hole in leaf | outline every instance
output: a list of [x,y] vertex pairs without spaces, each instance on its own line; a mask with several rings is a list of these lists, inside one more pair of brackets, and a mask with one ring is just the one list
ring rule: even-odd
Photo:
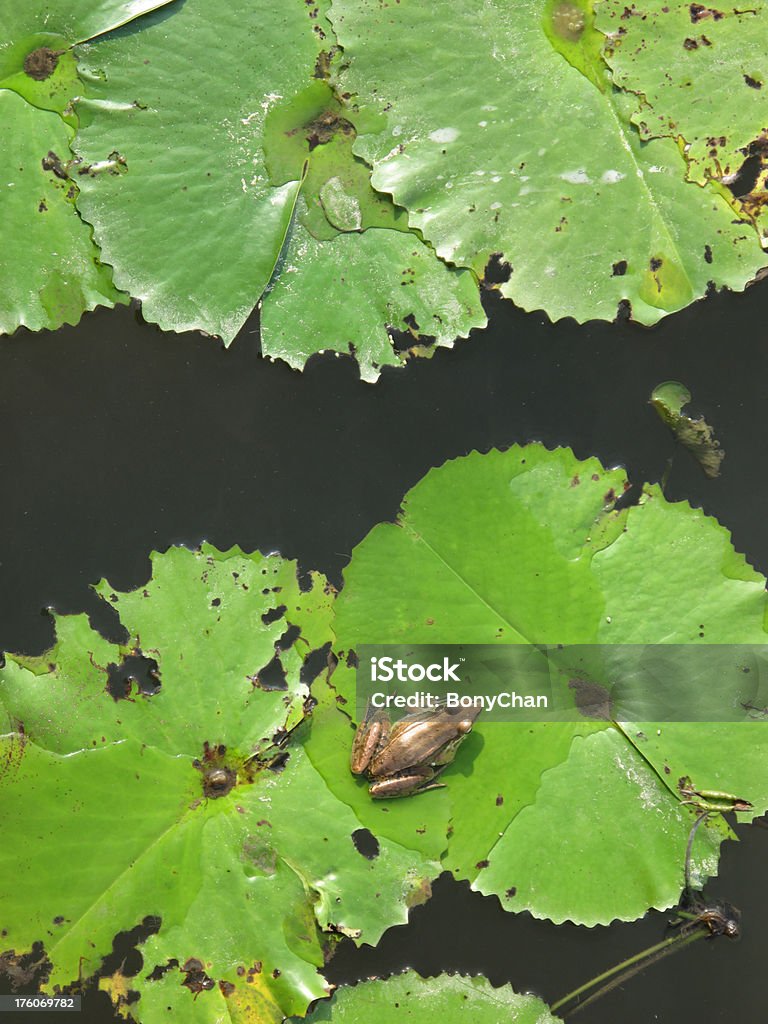
[[108,977],[118,972],[125,977],[133,977],[143,968],[144,958],[136,947],[145,942],[149,937],[158,933],[161,925],[161,918],[156,915],[147,915],[141,923],[130,930],[120,932],[112,939],[112,951],[104,957],[100,966],[96,972],[96,977]]
[[512,272],[512,268],[508,261],[504,260],[502,253],[494,253],[491,256],[483,274],[483,282],[487,285],[496,285],[505,283],[510,279]]
[[265,691],[283,690],[287,690],[287,678],[285,670],[280,660],[279,655],[276,654],[272,660],[254,676],[249,677],[254,686]]
[[329,667],[329,656],[331,645],[330,641],[321,647],[310,652],[305,658],[301,667],[300,674],[300,682],[306,685],[310,685],[312,681],[316,678]]
[[156,695],[161,690],[161,684],[158,665],[155,660],[144,655],[139,650],[124,657],[119,665],[112,663],[107,666],[107,677],[106,690],[115,701],[132,699],[131,694],[135,692],[142,696],[149,697]]
[[297,581],[300,592],[305,593],[311,591],[313,583],[311,571],[299,567],[297,570]]
[[741,198],[749,194],[756,187],[762,168],[762,159],[760,153],[755,153],[748,156],[735,174],[722,179],[736,199]]
[[375,836],[366,828],[361,828],[354,831],[351,836],[352,840],[357,851],[365,858],[371,860],[375,859],[380,854],[380,848],[379,843]]
[[277,650],[281,651],[285,651],[290,649],[298,639],[301,634],[301,628],[297,625],[290,625],[277,641],[276,646]]
[[156,981],[161,979],[169,971],[179,967],[178,960],[174,958],[168,960],[166,964],[160,964],[156,965],[147,977],[147,981]]
[[279,620],[284,615],[287,610],[287,605],[281,605],[274,608],[270,609],[261,616],[262,621],[265,625],[269,625]]

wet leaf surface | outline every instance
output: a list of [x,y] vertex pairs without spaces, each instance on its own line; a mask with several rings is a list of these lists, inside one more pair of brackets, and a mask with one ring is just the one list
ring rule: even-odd
[[[600,53],[601,39],[588,3],[488,3],[481,8],[405,3],[383,7],[374,0],[333,0],[330,17],[345,54],[341,85],[355,95],[358,103],[386,117],[388,130],[358,137],[354,151],[374,166],[373,184],[408,210],[411,225],[421,230],[442,258],[481,273],[495,252],[513,268],[501,291],[525,309],[544,309],[552,318],[613,319],[620,304],[630,305],[633,318],[649,325],[705,294],[710,282],[741,290],[766,261],[753,231],[733,222],[733,211],[717,189],[693,187],[685,181],[687,165],[671,137],[643,141],[631,119],[637,98],[614,88]],[[717,89],[722,118],[728,119],[735,96]],[[648,56],[662,76],[669,62],[660,47]]]
[[764,241],[768,235],[762,214],[768,196],[766,189],[768,142],[765,113],[768,63],[764,41],[768,25],[768,8],[763,2],[737,7],[662,0],[642,0],[629,6],[615,0],[601,0],[596,5],[597,27],[607,34],[606,59],[619,86],[637,95],[632,120],[645,140],[664,137],[679,140],[685,155],[688,177],[701,185],[711,180],[724,186],[723,192],[747,221],[754,221]]
[[[733,550],[726,530],[685,503],[668,504],[656,487],[646,488],[639,505],[617,512],[610,510],[625,485],[622,471],[605,471],[597,460],[577,461],[567,449],[551,451],[537,445],[472,455],[431,471],[405,498],[398,523],[377,526],[356,549],[337,600],[334,628],[340,664],[323,693],[320,683],[314,688],[320,699],[307,750],[331,789],[352,807],[374,835],[408,843],[419,827],[413,820],[417,809],[425,820],[428,814],[448,813],[449,839],[441,861],[459,878],[467,878],[483,893],[497,893],[506,908],[591,925],[640,917],[650,907],[664,909],[676,903],[682,887],[685,846],[695,813],[681,803],[663,750],[675,751],[679,774],[690,774],[699,787],[738,792],[756,806],[768,807],[765,744],[759,727],[667,723],[655,741],[650,768],[640,733],[650,734],[651,726],[624,729],[603,722],[516,724],[483,722],[482,714],[441,778],[447,788],[390,803],[386,810],[368,796],[366,784],[347,773],[354,710],[354,658],[348,655],[362,636],[368,643],[764,643],[765,581]],[[719,842],[730,832],[721,822],[701,830],[695,855],[699,875],[715,872]],[[690,751],[691,771],[683,772],[684,750]],[[706,750],[707,770],[698,762]]]
[[497,1024],[501,1019],[514,1024],[549,1024],[557,1019],[548,1012],[544,1003],[533,995],[519,995],[509,986],[494,988],[484,978],[441,975],[427,980],[411,971],[382,981],[376,980],[364,982],[338,992],[331,1002],[321,1001],[308,1020],[346,1022],[353,1024],[370,1019],[389,1024],[405,1021],[417,1021],[421,1024],[438,1024],[466,1019],[468,1012],[480,1024]]
[[0,265],[5,289],[0,308],[0,333],[13,333],[21,324],[35,330],[77,323],[84,312],[100,305],[110,306],[128,299],[113,287],[111,269],[102,263],[89,226],[82,223],[75,207],[79,168],[72,167],[70,145],[76,123],[71,104],[83,91],[72,50],[75,44],[111,30],[169,2],[165,0],[133,0],[129,4],[112,0],[82,0],[74,4],[51,4],[43,0],[6,5],[0,16],[0,169],[3,184],[5,241]]
[[[123,594],[102,583],[98,591],[115,606],[131,637],[125,648],[117,647],[90,630],[83,616],[57,617],[58,645],[41,659],[7,657],[0,679],[3,712],[12,731],[0,740],[0,803],[9,826],[0,856],[0,911],[6,948],[24,951],[40,940],[53,966],[49,985],[66,985],[93,974],[111,949],[113,936],[150,916],[160,918],[159,930],[140,946],[145,967],[130,985],[141,994],[137,1018],[152,1021],[170,1005],[187,1020],[250,1019],[269,1022],[304,1010],[328,989],[318,971],[335,933],[375,944],[386,927],[406,920],[408,906],[423,896],[440,865],[396,843],[380,840],[377,858],[362,856],[353,839],[362,822],[332,795],[302,750],[300,731],[308,690],[300,675],[307,655],[327,642],[333,593],[317,574],[299,586],[295,565],[276,558],[204,548],[199,553],[177,548],[153,557],[153,577],[145,588]],[[277,657],[283,666],[283,685],[266,686],[261,668]],[[138,650],[149,665],[150,687],[139,680]],[[135,677],[109,669],[128,661]]]

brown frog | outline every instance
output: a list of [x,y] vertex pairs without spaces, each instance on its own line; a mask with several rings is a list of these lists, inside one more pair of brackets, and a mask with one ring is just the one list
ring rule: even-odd
[[375,799],[403,797],[441,787],[435,780],[445,767],[453,761],[458,746],[471,730],[480,708],[448,708],[443,705],[409,714],[392,724],[386,710],[376,710],[369,704],[364,718],[357,728],[350,757],[350,767],[353,774],[365,774],[371,782],[368,793]]

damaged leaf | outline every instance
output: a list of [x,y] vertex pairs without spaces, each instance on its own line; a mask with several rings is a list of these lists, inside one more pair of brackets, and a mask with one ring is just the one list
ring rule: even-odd
[[[170,330],[198,328],[231,342],[258,300],[263,296],[262,351],[299,369],[313,353],[330,350],[356,356],[363,379],[375,381],[383,364],[400,365],[409,350],[449,344],[485,323],[475,279],[468,272],[447,267],[423,241],[410,232],[406,213],[370,186],[370,170],[351,149],[358,130],[376,128],[330,87],[331,29],[315,4],[295,1],[269,12],[229,3],[215,19],[210,5],[191,0],[172,18],[147,18],[140,33],[118,34],[83,50],[83,74],[89,77],[92,97],[78,107],[83,125],[76,145],[83,160],[100,160],[117,139],[129,170],[119,181],[102,176],[84,182],[79,204],[124,287],[142,301],[144,315]],[[227,114],[221,119],[199,119],[197,108],[212,102],[210,82],[215,81],[215,104]],[[227,41],[232,72],[221,75],[218,64],[222,38]],[[186,60],[168,72],[168,53],[182,46]],[[412,342],[396,349],[387,330],[412,335]],[[256,33],[260,41],[258,55],[250,43]],[[200,207],[217,213],[201,220]],[[174,239],[186,239],[181,253]]]
[[[357,136],[355,152],[373,166],[373,185],[409,211],[409,224],[420,230],[442,259],[481,273],[494,253],[510,264],[512,273],[500,290],[524,309],[544,309],[554,321],[562,317],[613,319],[620,305],[630,304],[632,318],[647,325],[703,296],[711,285],[741,290],[767,261],[752,230],[733,222],[733,211],[718,190],[686,183],[686,163],[673,138],[643,140],[631,119],[637,98],[615,88],[599,53],[602,37],[594,27],[591,5],[585,1],[540,4],[537,0],[458,7],[451,3],[381,5],[377,0],[334,0],[329,15],[345,55],[339,82],[363,108],[386,118],[387,130]],[[727,117],[736,99],[732,91],[716,93]],[[444,59],[461,39],[461,65]],[[668,66],[663,58],[658,60],[659,74]]]
[[601,0],[595,5],[598,29],[607,34],[605,54],[616,84],[636,95],[632,119],[644,140],[666,137],[678,141],[684,154],[689,179],[700,184],[715,181],[745,219],[755,222],[766,245],[768,231],[762,213],[768,198],[765,181],[768,174],[768,125],[765,114],[768,83],[768,54],[764,43],[768,29],[768,6],[760,1],[739,7],[674,0],[641,0],[628,6],[621,0]]
[[[375,381],[384,365],[401,365],[407,355],[431,355],[435,347],[452,346],[456,338],[466,336],[471,328],[484,326],[486,322],[475,279],[469,271],[448,269],[414,234],[390,229],[374,229],[361,232],[337,233],[334,238],[319,242],[301,223],[295,224],[280,275],[264,299],[262,315],[262,352],[300,369],[314,352],[333,351],[352,355],[359,364],[362,380]],[[400,349],[394,348],[392,332],[399,334]]]
[[264,296],[261,321],[262,352],[300,369],[312,354],[329,350],[355,357],[363,380],[376,381],[383,365],[400,365],[410,355],[431,355],[435,347],[452,345],[455,339],[486,323],[475,279],[469,272],[449,268],[409,229],[407,215],[387,196],[372,190],[369,169],[352,151],[357,132],[376,126],[348,104],[342,105],[325,82],[318,81],[289,103],[274,108],[266,118],[265,149],[271,180],[278,185],[296,176],[302,166],[307,167],[295,218],[281,256],[279,268]]
[[[577,460],[569,450],[532,445],[459,458],[431,472],[405,497],[398,523],[378,525],[354,551],[336,607],[334,629],[340,665],[327,683],[314,686],[320,700],[307,751],[329,786],[376,836],[405,843],[414,839],[416,808],[423,818],[447,805],[452,829],[441,863],[484,893],[496,893],[506,909],[590,925],[637,918],[648,909],[674,906],[682,888],[685,847],[696,812],[681,803],[675,779],[664,770],[665,751],[703,788],[738,792],[760,812],[768,806],[768,740],[747,726],[667,723],[655,743],[650,767],[638,730],[603,721],[524,723],[486,722],[481,714],[441,778],[446,788],[391,803],[387,814],[348,769],[354,711],[354,648],[357,643],[612,644],[765,643],[766,582],[733,549],[725,529],[685,503],[667,503],[657,486],[645,488],[639,505],[611,511],[626,482],[621,470],[606,471],[596,459]],[[694,855],[701,878],[716,871],[718,845],[730,830],[715,822],[700,831]],[[694,751],[707,750],[707,771]]]
[[670,428],[676,438],[698,461],[707,477],[712,478],[719,476],[721,464],[725,456],[725,452],[716,438],[712,428],[703,417],[693,418],[683,413],[683,408],[689,404],[692,397],[690,392],[683,384],[673,381],[668,381],[657,386],[652,393],[650,400],[663,422]]
[[[85,219],[92,223],[106,259],[113,265],[117,282],[141,302],[145,317],[167,330],[198,329],[231,342],[251,312],[272,276],[295,205],[301,174],[277,188],[270,184],[262,146],[265,114],[284,97],[297,93],[309,80],[322,43],[314,5],[292,2],[267,10],[242,2],[212,4],[190,0],[167,14],[162,10],[143,19],[140,31],[123,30],[79,49],[81,74],[88,83],[88,97],[77,106],[81,127],[74,148],[86,163],[102,161],[116,146],[126,157],[129,172],[119,178],[100,176],[83,181],[78,206]],[[216,116],[201,116],[201,112],[216,108]]]
[[418,1020],[419,1024],[440,1024],[464,1020],[469,1012],[475,1024],[497,1024],[502,1020],[511,1024],[553,1024],[560,1019],[551,1015],[543,1001],[532,995],[519,995],[509,985],[494,988],[486,978],[443,975],[424,979],[411,970],[384,980],[371,980],[340,989],[330,1001],[320,1001],[309,1019],[312,1024],[327,1020],[339,1024],[359,1024],[363,1021],[374,1020],[383,1024],[400,1024],[405,1019]]
[[374,944],[386,927],[406,920],[408,906],[422,895],[440,865],[406,847],[384,841],[374,861],[360,855],[352,838],[362,825],[354,813],[333,796],[301,748],[301,724],[306,712],[305,657],[328,643],[333,592],[317,573],[299,585],[295,564],[237,550],[221,553],[207,546],[196,552],[176,548],[152,558],[153,575],[146,587],[124,594],[103,583],[96,589],[115,608],[130,638],[118,647],[91,630],[83,616],[57,616],[57,645],[40,659],[9,655],[0,674],[0,700],[12,731],[0,739],[0,804],[6,828],[0,861],[0,919],[5,946],[22,954],[40,941],[51,964],[49,987],[93,976],[112,947],[113,936],[150,916],[160,918],[159,930],[141,945],[144,967],[130,984],[141,996],[130,1012],[139,1021],[154,1021],[171,1007],[185,1019],[207,1021],[227,1016],[265,1022],[304,1012],[309,1002],[329,991],[319,971],[335,932]]
[[52,5],[44,0],[32,0],[28,3],[4,5],[0,38],[0,171],[4,192],[4,243],[0,266],[5,289],[0,307],[0,334],[13,332],[21,325],[33,330],[58,328],[64,324],[76,324],[85,311],[129,300],[114,288],[110,268],[103,263],[89,226],[81,222],[75,206],[78,176],[71,164],[70,142],[76,122],[71,104],[83,91],[72,50],[77,43],[109,31],[169,2],[165,0],[81,0],[77,3]]
[[71,130],[56,113],[38,109],[10,89],[0,89],[0,178],[3,184],[3,242],[0,252],[0,272],[3,282],[3,295],[0,304],[0,334],[13,332],[21,325],[33,330],[58,328],[64,324],[76,324],[85,310],[128,300],[113,287],[110,268],[102,264],[89,227],[80,220],[74,202],[77,188],[61,162],[68,160]]
[[62,113],[82,90],[72,52],[74,45],[107,33],[173,1],[167,0],[85,0],[64,4],[41,0],[29,0],[20,4],[6,4],[2,14],[2,37],[0,41],[0,88],[14,90],[34,106]]

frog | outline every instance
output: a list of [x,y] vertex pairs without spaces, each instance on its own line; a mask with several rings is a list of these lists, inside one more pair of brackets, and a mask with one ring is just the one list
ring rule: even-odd
[[445,786],[435,780],[453,760],[460,744],[471,730],[481,708],[449,708],[444,704],[411,713],[393,723],[385,710],[375,710],[369,702],[365,716],[356,729],[350,759],[350,769],[354,775],[366,775],[370,781],[369,794],[373,799],[389,799],[409,796]]

